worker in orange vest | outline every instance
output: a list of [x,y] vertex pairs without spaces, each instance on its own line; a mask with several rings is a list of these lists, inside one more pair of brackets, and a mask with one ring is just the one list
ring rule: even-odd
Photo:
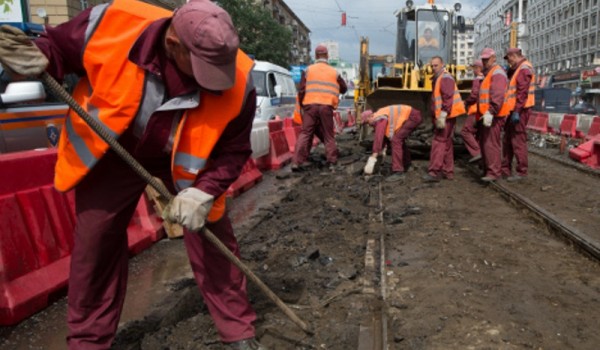
[[[535,104],[535,77],[533,65],[522,55],[521,49],[517,48],[509,48],[504,57],[508,62],[510,67],[507,73],[509,81],[508,90],[507,108],[511,111],[504,128],[503,146],[502,175],[510,182],[518,181],[526,177],[528,172],[527,132],[526,128],[529,118],[530,110]],[[513,157],[516,158],[516,174],[512,174],[512,165]]]
[[[254,323],[256,315],[248,300],[245,275],[197,232],[206,225],[237,257],[241,254],[226,211],[224,193],[237,178],[251,154],[250,136],[255,110],[256,96],[251,80],[252,60],[238,49],[239,39],[229,14],[209,0],[191,0],[173,12],[137,0],[116,0],[84,10],[73,19],[54,28],[48,26],[45,33],[32,45],[23,34],[4,27],[0,30],[0,62],[19,73],[22,64],[37,64],[36,74],[46,71],[61,80],[68,72],[81,76],[73,97],[90,114],[110,130],[123,146],[153,175],[162,179],[175,196],[163,214],[167,220],[181,224],[185,230],[184,240],[194,276],[223,343],[229,349],[264,349],[255,339]],[[69,279],[67,344],[69,349],[109,349],[113,341],[125,299],[128,263],[127,227],[147,184],[96,135],[75,112],[70,111],[62,130],[54,186],[61,191],[75,190],[76,221]]]
[[362,113],[362,117],[363,123],[367,123],[375,129],[374,142],[373,140],[372,154],[369,158],[364,168],[364,173],[368,175],[372,174],[378,157],[382,152],[385,141],[391,142],[392,158],[392,175],[385,179],[388,182],[394,182],[403,180],[411,162],[410,152],[405,142],[411,132],[417,128],[422,120],[420,111],[408,105],[403,105],[399,104],[382,107],[374,113],[372,110],[367,110]]
[[307,161],[311,144],[317,128],[321,131],[325,148],[327,161],[331,171],[336,168],[338,153],[334,135],[334,126],[333,113],[339,102],[339,94],[344,94],[347,90],[346,83],[338,72],[332,67],[328,65],[328,49],[322,45],[318,45],[315,50],[316,62],[305,69],[307,73],[302,77],[299,88],[298,99],[303,112],[302,129],[296,143],[292,167],[292,171],[303,171],[309,163]]
[[431,64],[434,74],[433,79],[433,91],[431,100],[432,104],[433,117],[433,121],[435,128],[432,142],[428,172],[422,179],[426,182],[438,182],[443,178],[452,180],[454,176],[454,166],[453,137],[456,118],[466,113],[465,107],[453,77],[449,73],[445,71],[443,59],[438,56],[431,58]]
[[477,105],[480,85],[483,80],[483,64],[481,60],[475,60],[471,65],[475,78],[473,81],[470,95],[465,101],[467,108],[467,117],[461,131],[465,146],[471,157],[468,162],[475,162],[481,160],[481,151],[479,143],[481,125],[480,120],[481,116],[477,113]]
[[494,50],[490,48],[484,48],[480,56],[484,66],[484,72],[485,76],[480,86],[478,104],[478,113],[482,115],[483,126],[481,136],[481,148],[485,166],[485,173],[481,180],[485,182],[490,182],[501,178],[501,134],[508,112],[504,103],[506,97],[507,85],[507,75],[503,68],[496,63],[496,54]]

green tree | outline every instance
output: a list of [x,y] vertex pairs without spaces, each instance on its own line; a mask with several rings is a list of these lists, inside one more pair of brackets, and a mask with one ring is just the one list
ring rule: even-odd
[[216,3],[226,10],[230,15],[239,35],[241,49],[247,53],[253,55],[257,59],[271,62],[285,67],[289,67],[292,34],[290,30],[273,19],[268,11],[252,0],[218,0]]

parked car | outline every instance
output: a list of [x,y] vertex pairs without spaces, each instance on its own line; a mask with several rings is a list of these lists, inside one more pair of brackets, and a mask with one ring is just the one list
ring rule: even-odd
[[0,153],[5,153],[42,148],[53,147],[57,145],[60,133],[68,108],[66,104],[60,102],[51,94],[47,92],[41,82],[37,81],[13,82],[9,84],[8,77],[0,65]]
[[571,107],[571,113],[575,113],[575,114],[579,113],[592,115],[596,115],[597,111],[595,107],[591,104],[583,101],[576,104]]
[[290,71],[282,67],[266,61],[255,61],[255,65],[252,71],[252,76],[257,95],[257,106],[255,119],[266,121],[271,120],[278,116],[282,118],[287,118],[292,116],[295,105],[295,100],[297,91]]

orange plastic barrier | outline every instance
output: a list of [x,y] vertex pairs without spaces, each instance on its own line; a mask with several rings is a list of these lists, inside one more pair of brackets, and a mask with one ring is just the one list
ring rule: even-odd
[[587,134],[585,138],[587,139],[585,140],[589,140],[593,138],[597,135],[600,135],[600,117],[596,115],[593,119]]
[[591,167],[596,168],[600,167],[600,135],[596,135],[586,142],[581,144],[577,147],[569,150],[569,157],[574,160],[587,165]]
[[253,158],[249,158],[242,170],[242,172],[237,180],[231,185],[227,191],[227,196],[234,198],[238,196],[242,193],[248,190],[258,183],[258,182],[262,181],[263,175],[257,167],[256,163]]
[[563,135],[569,137],[576,137],[577,115],[569,114],[565,114],[560,124],[559,129],[559,135]]
[[270,149],[268,154],[255,160],[259,169],[267,169],[272,170],[279,169],[289,163],[293,157],[288,146],[288,142],[283,127],[283,120],[273,120],[268,123],[269,127]]
[[[5,326],[15,324],[46,307],[56,293],[61,292],[67,284],[73,239],[72,233],[75,224],[74,205],[74,192],[59,193],[53,187],[54,166],[56,162],[56,150],[44,150],[13,153],[0,155],[0,167],[2,171],[2,180],[0,184],[0,325]],[[164,235],[160,221],[143,197],[128,228],[129,245],[131,253],[136,253],[146,248]]]

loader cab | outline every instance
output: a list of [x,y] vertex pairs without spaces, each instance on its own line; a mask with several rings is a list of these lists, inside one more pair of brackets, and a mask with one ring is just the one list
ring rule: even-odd
[[397,15],[397,32],[396,55],[396,63],[400,63],[413,62],[420,67],[429,63],[432,57],[439,56],[443,58],[444,62],[452,62],[452,17],[453,13],[443,8],[433,5],[428,6],[412,7],[407,7],[401,10]]

